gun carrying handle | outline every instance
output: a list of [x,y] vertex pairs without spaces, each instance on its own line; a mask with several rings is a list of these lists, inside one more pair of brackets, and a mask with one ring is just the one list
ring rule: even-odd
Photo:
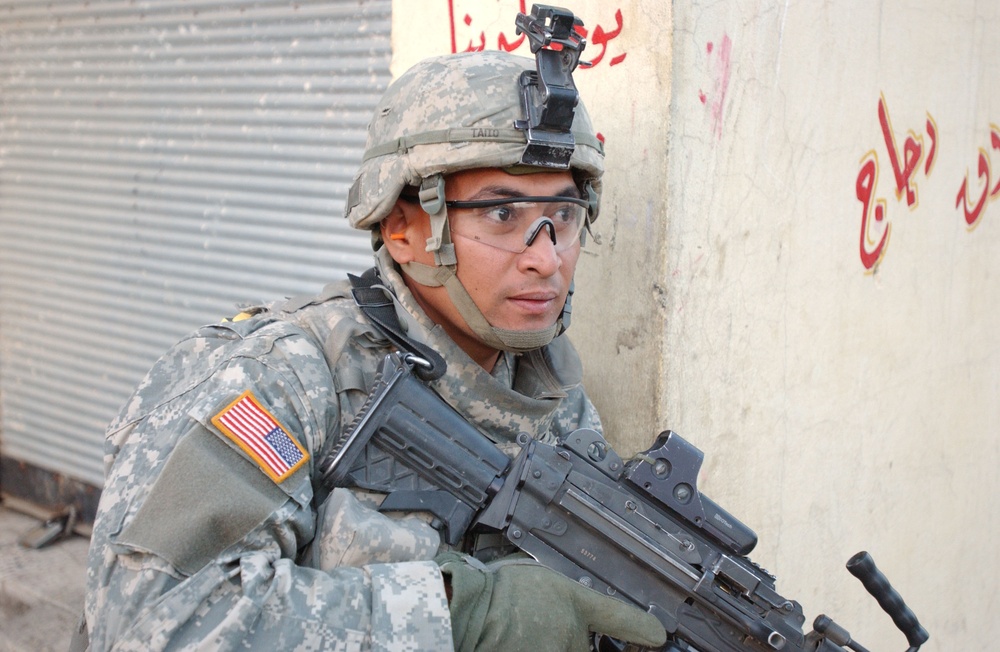
[[873,596],[884,611],[889,614],[898,629],[904,633],[912,650],[916,650],[929,639],[929,634],[919,623],[915,615],[907,606],[899,594],[892,587],[884,575],[878,570],[872,558],[865,550],[853,556],[847,563],[847,568],[849,572],[860,580],[867,591]]

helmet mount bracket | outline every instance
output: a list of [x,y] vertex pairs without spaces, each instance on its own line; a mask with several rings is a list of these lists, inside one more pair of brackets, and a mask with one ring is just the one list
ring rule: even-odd
[[582,20],[566,9],[535,4],[529,15],[519,13],[515,20],[517,34],[524,33],[536,58],[536,71],[523,71],[519,79],[521,102],[524,119],[514,121],[515,128],[525,132],[527,142],[520,164],[555,169],[568,169],[576,145],[571,129],[579,95],[571,74],[579,63],[586,41],[575,29],[583,25]]

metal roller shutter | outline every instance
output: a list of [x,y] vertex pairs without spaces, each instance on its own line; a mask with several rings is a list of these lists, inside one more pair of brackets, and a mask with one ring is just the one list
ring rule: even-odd
[[390,1],[312,2],[123,2],[0,2],[0,455],[101,486],[104,428],[157,357],[187,331],[235,313],[235,305],[319,290],[325,283],[371,264],[368,235],[352,231],[342,217],[344,200],[360,158],[370,111],[389,80]]

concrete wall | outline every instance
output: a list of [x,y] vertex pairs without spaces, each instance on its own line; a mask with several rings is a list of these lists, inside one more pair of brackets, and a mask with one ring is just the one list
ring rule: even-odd
[[[576,79],[607,145],[607,192],[599,225],[603,242],[581,262],[573,335],[586,360],[589,387],[620,450],[629,453],[643,447],[661,428],[675,429],[707,453],[700,488],[757,531],[761,541],[752,558],[778,575],[778,591],[803,603],[808,619],[827,612],[871,650],[904,649],[905,640],[842,564],[856,551],[868,550],[933,636],[923,650],[987,650],[999,639],[997,541],[1000,537],[1000,445],[996,436],[1000,413],[1000,151],[1000,4],[981,2],[687,2],[565,2],[594,30],[585,56],[602,59]],[[395,72],[423,56],[512,40],[516,1],[442,0],[436,3],[393,3]]]
[[708,452],[703,489],[758,529],[762,543],[755,558],[778,575],[782,586],[811,609],[828,611],[870,649],[900,649],[901,638],[841,565],[854,552],[867,548],[934,637],[927,650],[992,649],[999,635],[996,541],[1000,538],[1000,443],[1000,291],[1000,127],[1000,4],[967,1],[921,2],[768,3],[727,1],[675,8],[669,202],[665,412],[670,426],[693,437]]

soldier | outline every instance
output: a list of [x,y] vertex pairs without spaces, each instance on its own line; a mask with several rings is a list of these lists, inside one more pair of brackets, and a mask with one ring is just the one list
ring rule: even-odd
[[[589,631],[648,646],[662,645],[666,636],[657,618],[522,559],[485,563],[446,548],[427,517],[379,514],[379,495],[341,487],[326,491],[316,469],[364,402],[380,361],[395,346],[355,303],[346,281],[329,285],[321,294],[253,308],[227,322],[198,329],[159,360],[108,429],[106,448],[107,477],[90,550],[86,618],[92,650],[229,649],[322,650],[588,650]],[[575,145],[552,153],[572,157],[557,163],[527,153],[519,79],[535,62],[496,51],[434,58],[418,64],[392,84],[375,110],[363,163],[348,198],[347,216],[352,226],[372,232],[377,274],[369,278],[395,306],[396,338],[426,346],[443,356],[448,369],[430,385],[501,448],[509,452],[519,431],[547,442],[581,427],[600,429],[598,415],[582,388],[579,357],[565,336],[573,274],[588,224],[597,216],[604,157],[584,108],[578,105],[572,127]]]

